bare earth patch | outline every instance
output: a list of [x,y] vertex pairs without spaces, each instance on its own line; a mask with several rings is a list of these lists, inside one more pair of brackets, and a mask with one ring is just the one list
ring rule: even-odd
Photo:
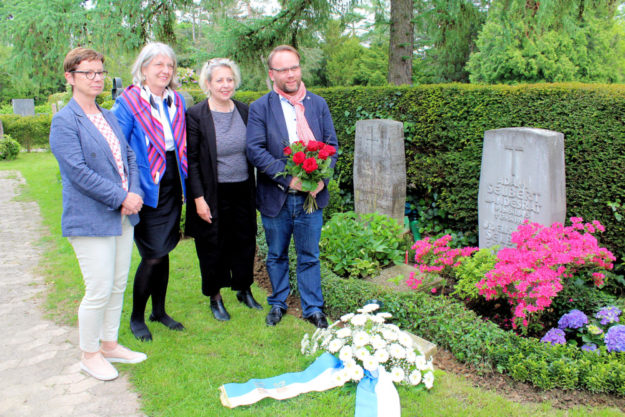
[[[606,394],[594,394],[586,391],[553,389],[547,391],[541,390],[529,384],[518,382],[508,376],[494,372],[480,374],[471,366],[457,361],[451,353],[439,347],[434,360],[434,367],[466,378],[473,386],[493,391],[512,401],[521,403],[526,402],[535,403],[549,401],[555,408],[566,409],[581,406],[604,407],[608,406],[616,407],[625,412],[625,398]],[[255,264],[255,275],[254,279],[257,285],[269,294],[271,293],[271,284],[266,269],[264,260],[257,256]],[[302,319],[301,305],[299,298],[291,293],[287,299],[288,313]]]

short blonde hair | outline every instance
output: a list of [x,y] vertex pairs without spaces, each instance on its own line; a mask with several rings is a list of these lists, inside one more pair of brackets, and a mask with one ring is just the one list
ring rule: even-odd
[[174,89],[179,86],[177,74],[177,58],[172,48],[168,45],[158,42],[153,42],[144,46],[134,63],[132,68],[133,84],[138,85],[143,85],[145,78],[142,72],[142,68],[149,64],[155,57],[161,55],[169,57],[174,62],[173,75],[168,87]]
[[235,89],[240,86],[241,80],[240,70],[237,64],[232,60],[225,58],[213,58],[204,64],[200,73],[198,82],[202,90],[209,99],[210,97],[210,91],[207,85],[212,79],[212,74],[214,70],[220,67],[226,67],[232,70],[235,85]]

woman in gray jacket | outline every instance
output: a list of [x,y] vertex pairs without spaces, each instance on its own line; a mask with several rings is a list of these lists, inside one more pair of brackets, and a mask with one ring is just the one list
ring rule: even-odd
[[50,135],[50,146],[59,164],[63,187],[62,231],[74,248],[84,280],[85,292],[78,313],[80,347],[82,351],[81,369],[97,379],[110,381],[119,375],[110,362],[137,363],[148,358],[145,354],[129,350],[117,342],[123,300],[131,259],[134,226],[140,221],[138,215],[143,203],[143,193],[140,187],[134,153],[128,145],[113,114],[97,105],[95,99],[102,91],[107,72],[103,70],[104,55],[90,49],[76,48],[69,52],[64,61],[65,78],[72,87],[72,99],[52,120]]

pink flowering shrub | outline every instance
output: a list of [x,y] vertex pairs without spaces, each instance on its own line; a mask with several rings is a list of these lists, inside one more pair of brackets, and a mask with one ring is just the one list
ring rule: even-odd
[[[452,268],[459,266],[463,258],[468,256],[480,249],[475,247],[455,248],[452,249],[449,245],[452,239],[451,235],[445,235],[432,243],[429,237],[416,242],[412,247],[415,252],[415,265],[422,273],[431,272],[437,272],[442,275],[450,275]],[[415,273],[411,273],[410,277],[406,282],[411,288],[416,289],[421,285],[422,281]]]
[[505,248],[499,251],[497,264],[477,285],[485,299],[506,298],[512,307],[513,327],[517,328],[520,324],[526,330],[531,318],[540,316],[541,312],[551,305],[554,298],[562,290],[566,280],[573,278],[574,274],[585,271],[593,274],[583,274],[591,277],[593,286],[603,287],[605,276],[601,271],[612,269],[615,258],[610,251],[599,246],[595,233],[604,231],[604,227],[596,220],[591,223],[583,223],[583,218],[571,217],[571,226],[564,227],[561,223],[556,223],[549,227],[527,221],[511,234],[511,241],[517,248]]

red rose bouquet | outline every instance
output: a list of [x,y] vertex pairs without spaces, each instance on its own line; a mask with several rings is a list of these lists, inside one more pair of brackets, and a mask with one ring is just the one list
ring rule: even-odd
[[316,189],[319,181],[331,177],[333,173],[331,166],[331,157],[336,153],[336,149],[332,146],[319,141],[309,141],[307,145],[302,141],[298,141],[284,148],[283,152],[288,159],[285,167],[285,171],[279,173],[275,176],[290,176],[299,178],[302,184],[302,190],[309,193],[303,207],[309,214],[318,209],[316,199],[310,193]]

